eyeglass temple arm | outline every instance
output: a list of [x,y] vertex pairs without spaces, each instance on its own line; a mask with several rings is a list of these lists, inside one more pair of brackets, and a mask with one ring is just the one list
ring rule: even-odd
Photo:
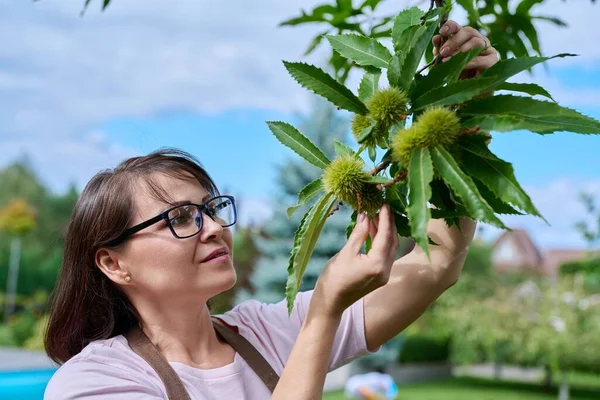
[[118,237],[110,242],[106,245],[113,246],[118,244],[128,237],[164,219],[167,213],[163,213],[159,215],[144,222],[130,228],[126,230]]

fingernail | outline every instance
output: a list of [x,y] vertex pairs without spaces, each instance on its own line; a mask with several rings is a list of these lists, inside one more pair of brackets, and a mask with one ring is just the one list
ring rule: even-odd
[[366,219],[366,215],[364,213],[360,213],[358,217],[358,222],[362,222]]
[[452,58],[450,57],[445,57],[447,58],[443,58],[442,61],[443,62],[445,63],[446,62]]
[[444,57],[448,56],[450,52],[448,47],[443,47],[440,52],[440,54]]
[[439,31],[441,35],[446,35],[449,31],[449,27],[445,26],[441,28],[440,31]]

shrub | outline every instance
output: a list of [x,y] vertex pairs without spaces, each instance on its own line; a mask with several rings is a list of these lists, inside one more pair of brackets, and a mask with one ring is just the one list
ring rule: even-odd
[[399,363],[407,364],[408,363],[417,363],[440,362],[448,361],[450,358],[450,354],[451,342],[450,338],[437,338],[425,335],[411,335],[406,338],[402,349],[399,354],[398,359]]

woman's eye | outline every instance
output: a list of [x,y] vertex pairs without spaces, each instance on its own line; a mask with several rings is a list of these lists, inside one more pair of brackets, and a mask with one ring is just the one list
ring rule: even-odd
[[191,219],[190,215],[179,215],[179,216],[172,218],[170,221],[172,225],[180,225],[184,224],[189,223]]

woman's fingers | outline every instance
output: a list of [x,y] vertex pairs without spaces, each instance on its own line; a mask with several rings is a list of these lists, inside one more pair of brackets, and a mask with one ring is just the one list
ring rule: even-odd
[[487,47],[488,45],[487,41],[481,36],[471,36],[470,39],[465,42],[460,46],[459,50],[465,52],[474,49],[479,48],[483,49]]
[[459,31],[446,41],[440,50],[441,56],[445,59],[450,57],[460,51],[462,46],[467,42],[474,36],[472,28],[466,27]]
[[373,240],[372,246],[372,250],[382,255],[387,258],[391,250],[395,246],[396,240],[396,231],[395,222],[389,205],[385,204],[381,209],[379,215],[379,220],[377,234]]
[[465,66],[464,70],[475,70],[482,71],[487,69],[494,65],[498,60],[496,54],[492,54],[485,56],[481,56],[474,59],[468,64]]
[[367,217],[364,213],[360,213],[357,218],[357,222],[351,234],[345,247],[346,247],[354,254],[360,253],[362,247],[366,239],[369,234],[370,228],[370,223]]
[[435,35],[432,40],[433,46],[433,55],[436,56],[437,56],[439,47],[440,47],[441,41],[441,36],[439,35]]
[[374,220],[370,221],[369,222],[369,235],[373,240],[376,236],[378,231],[378,228]]
[[452,20],[449,20],[442,26],[440,30],[440,34],[444,36],[448,36],[453,35],[461,30],[462,26],[456,22]]

